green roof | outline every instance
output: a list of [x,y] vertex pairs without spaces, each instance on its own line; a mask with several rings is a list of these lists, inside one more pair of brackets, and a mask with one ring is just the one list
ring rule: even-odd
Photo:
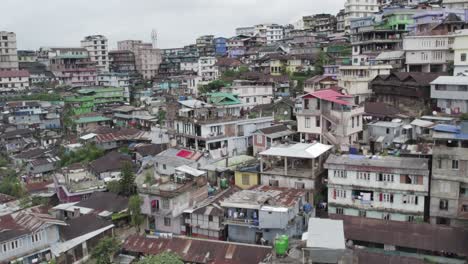
[[54,59],[85,59],[90,57],[88,55],[72,54],[62,54],[64,55],[59,55],[54,57]]
[[86,102],[93,101],[94,99],[93,97],[89,96],[83,96],[81,97],[67,97],[65,98],[65,102],[73,103],[74,102]]
[[123,92],[124,90],[124,88],[116,87],[109,87],[105,88],[84,88],[77,91],[78,93],[83,94],[95,93],[112,92],[116,91]]
[[85,123],[89,123],[105,121],[110,121],[111,119],[106,117],[100,116],[92,116],[90,117],[82,117],[76,120],[74,120],[74,123],[79,124]]
[[208,94],[209,98],[209,103],[220,105],[230,105],[241,104],[241,102],[235,95],[230,93],[217,92],[215,93],[210,93]]

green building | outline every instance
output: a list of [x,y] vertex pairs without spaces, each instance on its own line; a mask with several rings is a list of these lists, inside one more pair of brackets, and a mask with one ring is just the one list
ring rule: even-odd
[[65,97],[65,103],[71,105],[73,113],[77,115],[88,113],[94,111],[96,107],[112,104],[123,104],[125,100],[124,94],[125,90],[124,88],[116,87],[97,87],[95,88],[84,88],[77,91],[75,96]]

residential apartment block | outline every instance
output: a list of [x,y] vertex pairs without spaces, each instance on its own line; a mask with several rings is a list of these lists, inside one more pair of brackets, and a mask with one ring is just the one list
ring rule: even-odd
[[403,41],[403,46],[406,56],[407,71],[414,72],[446,72],[449,63],[455,59],[452,51],[454,39],[453,36],[447,35],[431,35],[429,36],[406,36]]
[[93,35],[91,36],[86,36],[81,42],[81,46],[87,50],[91,60],[96,63],[96,67],[99,72],[109,72],[109,65],[108,44],[108,40],[105,36],[101,35]]
[[28,71],[24,70],[6,70],[4,71],[0,71],[0,93],[5,95],[10,94],[14,94],[19,92],[23,92],[29,89],[29,84],[30,86],[29,79],[30,75]]
[[274,97],[274,83],[270,82],[252,81],[246,80],[234,80],[231,86],[225,87],[224,86],[223,91],[237,95],[238,99],[244,104],[248,107],[263,104],[267,104],[271,103]]
[[349,155],[330,155],[324,165],[328,170],[328,203],[329,213],[397,221],[424,221],[425,206],[429,192],[429,160],[420,158],[367,156]]
[[351,20],[354,18],[359,18],[371,16],[379,11],[379,1],[377,0],[346,0],[345,5],[345,28],[348,32],[351,24]]
[[17,51],[16,34],[13,32],[0,31],[0,71],[5,70],[18,70],[18,56]]
[[158,73],[159,67],[162,61],[162,53],[160,49],[154,48],[151,43],[144,43],[140,40],[126,40],[118,42],[118,50],[122,51],[127,50],[133,52],[135,57],[135,64],[137,72],[142,75],[144,79],[149,80],[155,77]]
[[91,86],[96,85],[97,77],[96,63],[91,60],[88,51],[83,48],[45,48],[44,51],[47,55],[49,63],[49,69],[56,77],[60,83],[74,87],[87,86]]
[[436,101],[436,105],[443,113],[451,115],[457,115],[468,112],[468,76],[441,76],[431,82],[431,98]]

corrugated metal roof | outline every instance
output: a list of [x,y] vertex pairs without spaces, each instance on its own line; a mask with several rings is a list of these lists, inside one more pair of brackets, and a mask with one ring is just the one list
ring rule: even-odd
[[441,76],[430,83],[432,84],[447,85],[468,85],[468,76]]
[[324,153],[332,148],[332,146],[316,142],[316,143],[309,144],[303,143],[299,143],[285,147],[273,147],[267,150],[260,153],[260,155],[269,156],[276,156],[289,157],[302,158],[313,159],[318,157]]
[[343,222],[342,220],[336,220],[316,218],[310,218],[306,235],[303,235],[303,240],[306,240],[306,246],[312,248],[337,249],[345,249],[345,240]]

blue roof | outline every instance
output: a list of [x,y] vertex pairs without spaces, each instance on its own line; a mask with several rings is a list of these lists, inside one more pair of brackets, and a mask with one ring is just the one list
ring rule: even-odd
[[439,124],[432,128],[436,131],[440,132],[455,133],[459,134],[460,132],[460,127],[452,125],[440,124]]

